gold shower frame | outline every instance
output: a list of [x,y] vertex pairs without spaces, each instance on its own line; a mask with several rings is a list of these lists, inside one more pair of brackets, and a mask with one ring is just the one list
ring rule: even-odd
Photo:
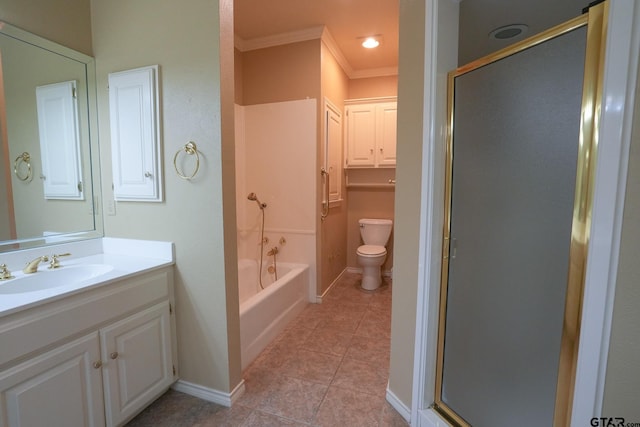
[[[447,99],[448,103],[445,180],[445,202],[442,263],[439,308],[438,342],[437,347],[435,400],[432,408],[455,426],[466,427],[471,426],[442,401],[442,381],[444,357],[444,346],[449,260],[451,221],[454,107],[454,78],[587,25],[587,38],[580,124],[578,159],[572,223],[568,277],[555,405],[553,427],[570,426],[578,352],[587,255],[590,237],[591,217],[598,144],[599,124],[602,105],[602,93],[608,11],[608,0],[590,8],[587,13],[506,48],[472,62],[448,73]],[[500,410],[500,405],[497,401],[496,410]]]

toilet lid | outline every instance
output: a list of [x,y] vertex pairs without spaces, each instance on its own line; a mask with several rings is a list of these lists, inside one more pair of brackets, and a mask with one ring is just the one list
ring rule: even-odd
[[384,246],[374,245],[363,245],[358,247],[357,252],[358,254],[366,256],[376,256],[384,254],[386,254],[386,250]]

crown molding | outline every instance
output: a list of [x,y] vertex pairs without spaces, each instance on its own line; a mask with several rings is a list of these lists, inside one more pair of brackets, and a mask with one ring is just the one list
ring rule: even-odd
[[392,67],[361,70],[354,70],[338,46],[335,40],[329,31],[325,26],[317,26],[302,30],[246,40],[234,34],[234,45],[239,51],[244,52],[283,45],[311,40],[320,39],[334,57],[345,73],[350,79],[380,77],[397,75],[398,71],[397,67]]
[[386,67],[384,68],[368,69],[360,70],[352,72],[349,76],[350,79],[370,78],[374,77],[397,76],[398,74],[398,67]]
[[324,28],[324,26],[317,26],[298,31],[278,34],[269,36],[246,40],[242,39],[236,35],[235,38],[235,47],[242,52],[260,49],[282,45],[310,40],[321,39]]
[[345,73],[350,79],[354,71],[346,58],[338,46],[328,29],[325,26],[321,36],[322,41],[334,57]]

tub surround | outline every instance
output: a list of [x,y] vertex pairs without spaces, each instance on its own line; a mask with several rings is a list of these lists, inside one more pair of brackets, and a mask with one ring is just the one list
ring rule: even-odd
[[[101,238],[18,251],[0,254],[0,263],[4,263],[16,278],[0,282],[0,294],[3,286],[8,285],[25,275],[22,271],[25,263],[39,256],[56,254],[71,253],[71,256],[60,258],[61,270],[68,266],[91,265],[111,265],[113,269],[98,276],[66,285],[31,292],[2,294],[0,301],[0,318],[7,315],[66,297],[81,292],[171,265],[175,263],[173,243],[167,242],[148,241],[113,238]],[[47,270],[47,263],[40,264],[38,273],[33,273],[28,276],[54,280],[56,272]]]
[[302,312],[308,303],[307,297],[310,279],[309,266],[305,264],[285,263],[278,263],[279,279],[271,283],[265,282],[265,288],[261,290],[257,289],[258,273],[258,266],[256,260],[239,260],[239,294],[241,295],[240,314],[241,361],[243,371],[277,335],[283,331],[292,320]]

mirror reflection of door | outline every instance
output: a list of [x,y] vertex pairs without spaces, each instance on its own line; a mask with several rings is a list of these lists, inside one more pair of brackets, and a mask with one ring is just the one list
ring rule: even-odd
[[593,75],[590,70],[593,52],[599,52],[599,41],[594,45],[588,43],[587,16],[582,16],[558,27],[552,31],[450,73],[451,130],[447,184],[448,228],[445,232],[445,257],[443,269],[436,405],[441,412],[461,425],[486,426],[566,426],[567,382],[573,362],[576,330],[566,329],[567,321],[577,327],[571,320],[575,300],[579,302],[585,247],[576,248],[576,232],[586,221],[575,212],[588,212],[590,201],[580,179],[589,175],[590,140],[586,131],[585,113],[593,106]]
[[[11,26],[5,23],[0,30],[0,44],[2,87],[0,95],[0,133],[2,157],[0,163],[0,195],[2,202],[0,210],[0,246],[17,240],[24,241],[32,239],[53,240],[64,234],[96,230],[90,139],[90,106],[95,88],[92,84],[91,64],[92,58]],[[29,162],[16,160],[24,153],[29,153]],[[49,92],[60,86],[60,95]]]

